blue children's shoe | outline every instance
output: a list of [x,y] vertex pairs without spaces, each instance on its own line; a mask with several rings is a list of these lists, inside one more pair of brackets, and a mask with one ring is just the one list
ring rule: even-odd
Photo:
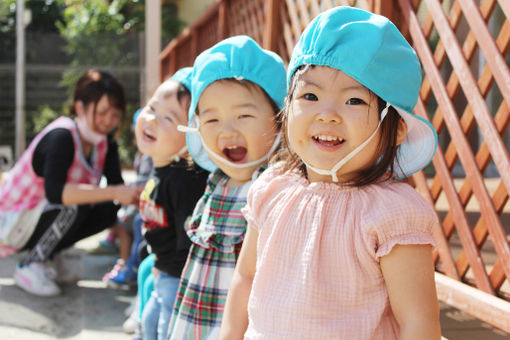
[[128,266],[123,266],[123,268],[119,270],[116,274],[108,278],[107,285],[112,288],[128,290],[132,287],[137,286],[137,273],[132,267]]

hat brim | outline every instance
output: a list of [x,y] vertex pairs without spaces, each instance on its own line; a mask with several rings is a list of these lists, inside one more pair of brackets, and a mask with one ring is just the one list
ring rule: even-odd
[[432,159],[436,151],[438,140],[436,132],[432,125],[426,120],[420,117],[407,112],[397,107],[393,106],[404,120],[407,126],[407,133],[405,138],[400,146],[397,154],[398,164],[395,168],[395,174],[397,178],[401,178],[410,176],[426,167]]

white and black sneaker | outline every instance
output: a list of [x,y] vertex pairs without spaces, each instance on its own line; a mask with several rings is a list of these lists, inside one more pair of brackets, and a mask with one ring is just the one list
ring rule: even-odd
[[46,267],[43,263],[34,262],[24,265],[20,263],[16,268],[14,276],[15,283],[21,288],[31,294],[41,296],[54,296],[60,294],[61,290],[54,281],[56,274],[52,268]]

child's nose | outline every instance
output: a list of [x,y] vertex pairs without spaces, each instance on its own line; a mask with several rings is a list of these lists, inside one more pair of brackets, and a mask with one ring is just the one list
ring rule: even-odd
[[319,122],[321,123],[334,124],[338,124],[342,121],[340,116],[336,110],[334,108],[330,107],[325,107],[316,115],[315,119]]
[[220,137],[223,138],[232,138],[236,136],[237,135],[237,131],[235,128],[234,124],[230,123],[227,123],[223,125],[220,132]]

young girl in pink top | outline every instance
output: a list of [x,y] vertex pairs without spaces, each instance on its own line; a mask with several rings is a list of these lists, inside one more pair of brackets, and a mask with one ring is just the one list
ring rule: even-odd
[[305,339],[440,339],[439,311],[434,282],[432,227],[438,222],[431,206],[410,186],[394,179],[408,176],[426,166],[435,152],[437,137],[429,123],[411,113],[417,100],[421,81],[420,65],[415,53],[393,24],[384,17],[351,7],[338,7],[321,14],[306,28],[293,52],[288,71],[289,91],[282,117],[285,144],[276,161],[251,187],[244,213],[249,226],[229,292],[221,332],[221,339]]

